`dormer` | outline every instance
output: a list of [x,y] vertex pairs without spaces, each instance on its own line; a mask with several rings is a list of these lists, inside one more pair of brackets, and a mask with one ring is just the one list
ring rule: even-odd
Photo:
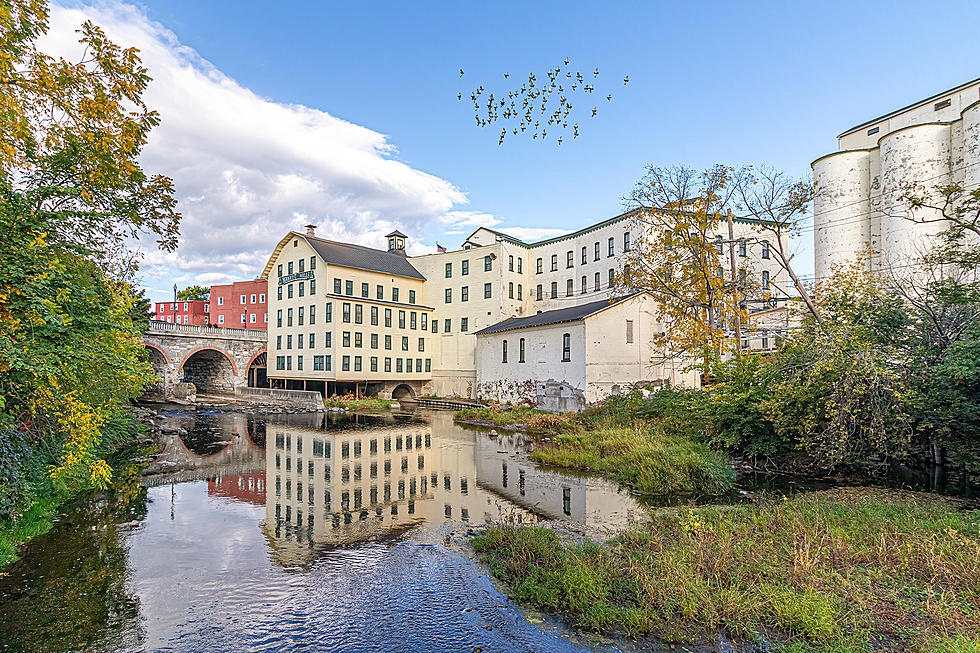
[[405,247],[405,243],[407,236],[399,231],[395,230],[387,235],[388,243],[388,251],[395,253],[404,253]]

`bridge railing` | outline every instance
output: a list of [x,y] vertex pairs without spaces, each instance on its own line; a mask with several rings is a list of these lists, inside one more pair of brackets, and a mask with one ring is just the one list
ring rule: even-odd
[[179,324],[156,320],[150,320],[147,333],[176,333],[200,336],[231,337],[266,340],[267,336],[266,330],[236,328],[230,327]]

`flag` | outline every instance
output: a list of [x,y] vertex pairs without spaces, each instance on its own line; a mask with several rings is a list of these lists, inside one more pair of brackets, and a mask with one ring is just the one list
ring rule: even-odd
[[439,253],[445,253],[447,252],[447,248],[440,245],[439,245],[437,241],[436,245],[438,254]]

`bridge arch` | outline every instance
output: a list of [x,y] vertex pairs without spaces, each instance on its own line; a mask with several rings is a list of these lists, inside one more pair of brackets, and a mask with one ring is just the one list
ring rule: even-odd
[[[165,363],[168,364],[171,362],[170,356],[167,353],[162,347],[156,344],[144,340],[143,343],[145,347],[149,350],[157,352],[163,357]],[[150,353],[150,361],[153,362],[153,357]]]
[[416,397],[415,392],[411,386],[407,384],[401,384],[393,388],[391,395],[393,400],[403,400],[401,399],[414,400]]
[[183,360],[180,367],[184,380],[194,384],[198,392],[232,392],[235,387],[235,381],[238,375],[237,367],[233,358],[225,351],[215,346],[205,346],[196,348],[187,354]]
[[267,351],[264,349],[253,356],[245,367],[245,371],[248,387],[256,387],[265,388],[269,387],[267,376]]

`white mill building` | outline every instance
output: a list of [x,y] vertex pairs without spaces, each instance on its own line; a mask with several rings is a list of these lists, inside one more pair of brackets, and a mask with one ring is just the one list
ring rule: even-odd
[[[856,126],[839,135],[839,151],[817,159],[812,165],[817,194],[814,203],[814,246],[816,279],[823,279],[831,274],[835,266],[846,264],[868,251],[872,269],[905,264],[910,256],[927,248],[929,237],[944,229],[943,223],[910,221],[908,208],[902,201],[903,183],[918,183],[929,189],[944,183],[960,183],[970,190],[980,185],[980,78]],[[929,220],[937,212],[923,209],[911,217]]]

